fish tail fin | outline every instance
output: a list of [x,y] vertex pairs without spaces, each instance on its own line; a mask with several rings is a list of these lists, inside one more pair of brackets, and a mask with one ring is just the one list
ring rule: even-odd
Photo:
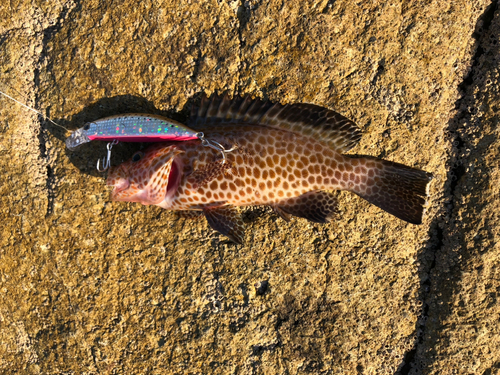
[[432,174],[421,170],[412,168],[398,163],[365,157],[356,157],[362,166],[359,178],[360,183],[353,184],[350,190],[376,206],[401,219],[414,224],[421,224],[427,196],[427,187],[432,178]]

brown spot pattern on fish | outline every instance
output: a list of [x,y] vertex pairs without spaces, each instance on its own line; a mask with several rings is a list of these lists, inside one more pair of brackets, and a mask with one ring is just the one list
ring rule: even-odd
[[158,205],[166,209],[203,211],[211,227],[239,243],[244,241],[243,221],[234,206],[259,205],[272,205],[280,216],[288,220],[291,215],[322,223],[327,222],[336,210],[336,200],[333,194],[324,190],[349,190],[397,217],[412,223],[420,223],[430,174],[399,164],[369,157],[353,157],[341,155],[359,140],[360,133],[353,123],[333,111],[309,104],[275,105],[257,100],[237,98],[233,99],[215,97],[211,100],[203,99],[198,110],[194,112],[190,126],[202,130],[206,138],[221,144],[228,149],[238,146],[235,151],[227,153],[225,163],[219,151],[203,146],[200,141],[191,141],[155,146],[145,152],[142,160],[126,162],[109,173],[108,184],[115,187],[111,197],[115,200],[124,200]]

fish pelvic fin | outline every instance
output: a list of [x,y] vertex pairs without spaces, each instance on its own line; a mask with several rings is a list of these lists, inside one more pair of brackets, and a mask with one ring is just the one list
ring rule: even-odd
[[211,127],[218,127],[228,124],[240,123],[246,125],[252,124],[290,131],[305,136],[314,138],[327,144],[332,148],[340,152],[346,152],[355,146],[361,138],[361,131],[354,122],[334,111],[314,104],[300,103],[283,105],[262,100],[258,98],[253,99],[249,96],[243,97],[235,96],[231,98],[227,94],[223,96],[213,95],[209,98],[203,95],[199,108],[193,107],[192,109],[189,126],[195,129],[202,130]]
[[245,226],[243,220],[238,210],[234,206],[226,205],[227,206],[215,207],[207,207],[203,208],[203,213],[205,214],[208,224],[215,230],[224,235],[237,244],[244,244]]
[[337,211],[337,200],[334,194],[326,191],[312,191],[296,197],[281,201],[273,207],[275,210],[284,220],[289,221],[289,215],[300,217],[316,223],[324,223],[329,222]]
[[360,176],[361,183],[355,184],[350,190],[376,206],[397,217],[412,224],[421,224],[427,196],[427,187],[433,176],[429,173],[422,170],[412,168],[398,163],[366,157],[353,157],[366,167],[367,172],[364,176]]

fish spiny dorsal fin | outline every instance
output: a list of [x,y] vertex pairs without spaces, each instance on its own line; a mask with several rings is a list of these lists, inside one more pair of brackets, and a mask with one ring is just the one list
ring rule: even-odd
[[354,122],[332,110],[312,104],[302,103],[284,105],[277,103],[266,102],[259,99],[252,99],[249,95],[244,98],[236,96],[232,99],[226,93],[223,97],[214,94],[210,99],[204,96],[198,109],[193,108],[189,126],[197,130],[201,130],[210,126],[218,126],[238,123],[247,124],[253,124],[285,130],[311,137],[324,142],[334,149],[343,152],[350,150],[358,143],[361,137],[361,132]]
[[199,108],[193,107],[189,123],[194,129],[201,130],[209,126],[225,124],[243,123],[248,124],[259,124],[260,119],[273,104],[269,102],[265,102],[259,99],[253,99],[249,96],[244,97],[236,96],[231,99],[227,93],[222,97],[215,94],[208,98],[203,95]]
[[207,97],[206,95],[202,95],[201,101],[200,102],[199,107],[197,107],[193,105],[191,108],[191,113],[189,122],[195,127],[198,125],[205,123],[206,115],[210,101]]
[[[235,118],[236,119],[243,118],[248,109],[252,104],[254,100],[248,94],[243,100],[240,105],[239,108],[235,109],[233,113],[236,113]],[[237,97],[240,98],[242,97]],[[256,99],[259,100],[261,99]]]
[[221,118],[217,116],[219,113],[219,108],[223,100],[223,98],[217,95],[213,95],[213,96],[210,101],[210,103],[207,110],[206,117],[209,119],[218,119]]

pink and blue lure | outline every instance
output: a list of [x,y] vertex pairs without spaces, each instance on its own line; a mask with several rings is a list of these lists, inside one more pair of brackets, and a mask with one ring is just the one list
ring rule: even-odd
[[195,139],[199,139],[198,133],[182,124],[173,120],[161,116],[144,114],[123,114],[104,118],[91,122],[85,124],[85,126],[73,132],[66,140],[66,147],[72,151],[82,144],[95,140],[111,141],[134,142],[151,142],[174,141],[182,141]]
[[234,151],[233,149],[227,150],[221,145],[218,142],[207,140],[202,132],[197,132],[178,122],[158,115],[140,114],[124,114],[104,118],[91,122],[73,132],[66,140],[66,148],[73,150],[85,143],[95,140],[109,141],[107,148],[108,152],[107,157],[103,159],[103,169],[99,168],[99,160],[96,168],[103,173],[110,165],[111,148],[119,142],[150,142],[183,141],[199,139],[203,145],[210,147],[221,152],[224,160],[226,152]]

